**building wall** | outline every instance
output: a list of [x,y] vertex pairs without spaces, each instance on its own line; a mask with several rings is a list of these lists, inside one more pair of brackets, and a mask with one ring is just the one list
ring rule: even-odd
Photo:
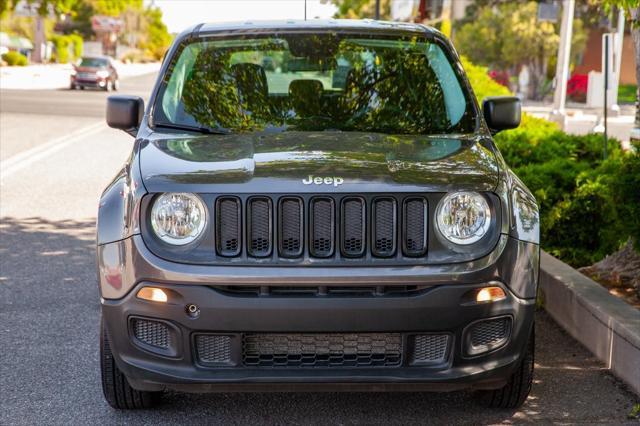
[[[602,64],[602,35],[604,31],[596,29],[592,29],[589,33],[587,44],[580,64],[575,66],[572,74],[587,74],[591,71],[596,71],[601,72]],[[635,53],[631,36],[627,31],[623,41],[623,48],[621,68],[620,84],[636,84],[635,67]]]

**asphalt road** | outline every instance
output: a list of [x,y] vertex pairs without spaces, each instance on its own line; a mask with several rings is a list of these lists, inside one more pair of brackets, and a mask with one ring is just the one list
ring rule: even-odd
[[[560,329],[542,310],[537,316],[536,374],[532,394],[521,410],[490,411],[477,404],[470,394],[391,393],[197,394],[167,394],[162,407],[155,411],[117,412],[105,403],[101,393],[98,360],[99,304],[94,259],[94,225],[99,194],[127,156],[133,139],[103,125],[105,93],[93,92],[45,91],[0,91],[0,172],[2,176],[0,193],[0,425],[25,424],[271,424],[389,424],[602,423],[625,423],[633,405],[639,402],[599,361]],[[122,92],[147,94],[153,82],[153,75],[123,81]]]

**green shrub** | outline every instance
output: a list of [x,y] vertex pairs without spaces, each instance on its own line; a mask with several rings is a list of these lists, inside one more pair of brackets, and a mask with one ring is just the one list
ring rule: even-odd
[[83,51],[83,38],[78,34],[72,34],[68,36],[69,40],[73,47],[73,53],[74,59],[78,59],[82,57]]
[[622,85],[619,85],[618,92],[618,103],[627,103],[631,104],[635,103],[637,94],[637,85],[631,84],[626,84]]
[[521,127],[496,135],[495,140],[506,162],[528,187],[537,199],[540,206],[541,222],[541,241],[544,249],[576,267],[591,264],[614,251],[632,235],[637,242],[640,228],[640,206],[640,161],[637,154],[623,154],[618,140],[608,139],[608,159],[603,162],[603,136],[598,134],[570,135],[560,131],[556,125],[547,121],[524,115]]
[[55,50],[54,55],[56,62],[65,64],[69,62],[69,49],[71,42],[69,37],[64,35],[55,35],[51,37],[51,40],[54,45]]
[[618,249],[631,237],[640,249],[640,232],[640,156],[635,153],[622,153],[617,140],[610,140],[609,150],[610,156],[606,161],[602,161],[602,136],[594,135],[574,136],[557,131],[549,135],[548,139],[540,141],[537,147],[527,148],[522,139],[515,139],[519,149],[504,150],[505,161],[519,165],[511,167],[533,193],[540,206],[542,247],[554,255],[576,267],[589,265]]
[[493,80],[488,74],[488,68],[475,65],[469,61],[466,57],[461,57],[461,61],[466,74],[469,80],[477,99],[481,103],[483,99],[489,96],[507,96],[512,94],[509,89]]
[[578,187],[575,192],[552,208],[546,218],[543,246],[552,254],[571,264],[578,266],[589,265],[618,249],[620,245],[619,238],[615,236],[618,226],[617,208],[612,202],[610,188],[601,182],[591,181]]
[[81,36],[77,34],[72,34],[70,35],[53,35],[51,39],[55,49],[54,58],[57,63],[67,63],[82,56],[83,50],[83,40]]
[[2,60],[6,62],[10,66],[25,66],[29,63],[27,57],[18,52],[14,51],[10,51],[2,55]]
[[[623,153],[617,140],[609,138],[607,147],[608,159],[603,161],[603,136],[598,134],[570,135],[561,131],[556,124],[546,120],[523,114],[521,125],[515,129],[498,133],[494,139],[506,162],[534,194],[540,206],[542,247],[554,255],[576,267],[589,265],[618,249],[631,237],[640,250],[640,153]],[[509,90],[489,77],[486,68],[473,65],[463,56],[462,62],[478,100],[488,96],[510,95]]]

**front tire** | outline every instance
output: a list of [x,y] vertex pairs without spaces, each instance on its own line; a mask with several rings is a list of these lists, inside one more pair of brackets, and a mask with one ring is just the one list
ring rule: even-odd
[[111,351],[109,339],[104,325],[101,320],[100,354],[102,386],[104,397],[111,407],[118,409],[147,409],[153,407],[158,402],[160,392],[154,392],[140,391],[131,387],[127,379],[117,366],[115,360]]
[[484,401],[489,408],[504,409],[510,409],[519,408],[524,403],[528,396],[532,386],[534,367],[535,333],[533,329],[525,352],[518,367],[511,376],[507,384],[502,388],[489,391],[483,391],[481,395]]

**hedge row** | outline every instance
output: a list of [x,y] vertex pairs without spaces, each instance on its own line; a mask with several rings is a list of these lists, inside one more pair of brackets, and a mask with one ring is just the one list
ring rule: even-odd
[[29,63],[27,57],[18,52],[14,51],[9,51],[1,56],[1,59],[5,62],[10,66],[25,66]]
[[[637,149],[624,153],[620,147],[620,141],[609,139],[607,148],[608,158],[603,160],[603,135],[592,134],[578,136],[564,133],[553,123],[524,114],[520,128],[496,134],[495,141],[507,163],[524,182],[536,197],[541,207],[541,246],[550,253],[575,267],[590,265],[617,250],[630,238],[634,240],[636,249],[640,249],[640,156]],[[487,96],[509,95],[508,89],[490,78],[486,68],[475,66],[463,58],[463,65],[479,100]]]

